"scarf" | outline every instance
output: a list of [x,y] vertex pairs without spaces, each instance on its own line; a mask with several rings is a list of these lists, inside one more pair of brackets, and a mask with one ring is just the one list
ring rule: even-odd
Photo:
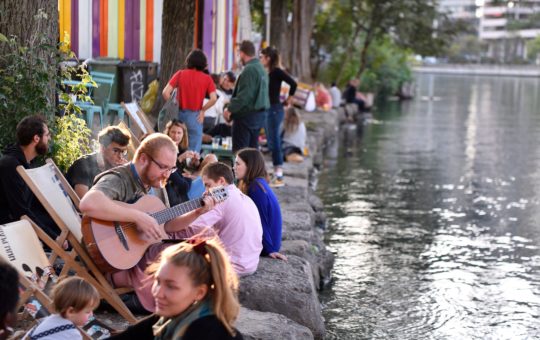
[[191,306],[179,315],[172,318],[161,317],[153,327],[154,340],[167,340],[169,339],[180,340],[191,323],[200,318],[214,314],[211,309],[209,298]]

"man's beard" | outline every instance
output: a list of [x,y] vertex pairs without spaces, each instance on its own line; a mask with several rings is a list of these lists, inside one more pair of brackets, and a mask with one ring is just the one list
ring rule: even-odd
[[38,144],[35,147],[36,153],[41,156],[45,155],[47,153],[48,149],[48,145],[43,142],[43,140],[40,140]]

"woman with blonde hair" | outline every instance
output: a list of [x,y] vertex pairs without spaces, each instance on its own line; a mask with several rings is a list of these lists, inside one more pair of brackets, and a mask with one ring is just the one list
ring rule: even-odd
[[302,162],[304,159],[303,155],[304,153],[306,137],[306,128],[297,110],[293,107],[288,107],[285,113],[285,117],[282,129],[282,142],[283,154],[287,162]]
[[[204,191],[204,186],[201,178],[195,175],[207,164],[217,162],[217,158],[214,154],[210,154],[203,158],[195,151],[188,150],[189,141],[188,130],[185,124],[179,120],[173,119],[167,123],[163,133],[167,135],[174,141],[178,148],[177,162],[176,167],[181,170],[174,173],[169,177],[166,188],[170,205],[173,206],[193,198],[199,197]],[[188,173],[184,172],[188,169]]]
[[185,340],[196,339],[200,340],[211,339],[243,339],[242,335],[233,327],[240,310],[240,305],[237,298],[238,279],[223,248],[217,239],[193,239],[167,248],[162,252],[160,260],[149,267],[149,271],[154,274],[154,283],[152,289],[152,294],[156,303],[156,312],[112,339],[180,339]]

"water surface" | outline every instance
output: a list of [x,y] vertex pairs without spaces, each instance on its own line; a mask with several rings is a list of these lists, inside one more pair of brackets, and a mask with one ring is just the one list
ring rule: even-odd
[[330,221],[326,242],[336,254],[333,285],[321,294],[329,339],[540,339],[540,78],[518,78],[422,75],[416,79],[419,86],[416,99],[405,103],[390,103],[380,108],[363,124],[342,129],[335,145],[327,149],[326,164],[320,176],[317,192],[325,204]]

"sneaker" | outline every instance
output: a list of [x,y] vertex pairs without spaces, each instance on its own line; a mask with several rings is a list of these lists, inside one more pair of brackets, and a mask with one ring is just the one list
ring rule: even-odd
[[284,177],[275,177],[271,180],[270,185],[270,186],[275,188],[282,187],[285,185],[283,178]]

